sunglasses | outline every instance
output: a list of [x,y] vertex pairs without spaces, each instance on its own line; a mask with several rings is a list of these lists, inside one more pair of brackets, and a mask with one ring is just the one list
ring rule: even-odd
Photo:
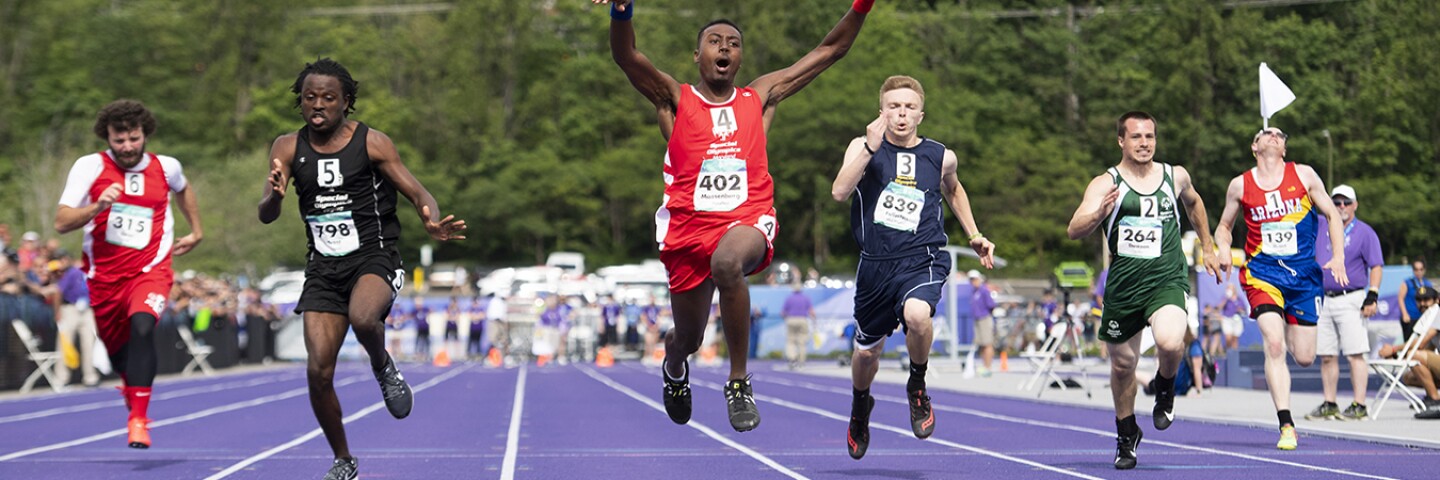
[[1263,130],[1256,136],[1271,135],[1277,136],[1283,140],[1288,140],[1288,135],[1282,131],[1275,129],[1268,130]]
[[1352,201],[1348,201],[1336,200],[1333,202],[1335,206],[1339,207],[1340,206],[1349,206],[1354,204],[1354,202]]

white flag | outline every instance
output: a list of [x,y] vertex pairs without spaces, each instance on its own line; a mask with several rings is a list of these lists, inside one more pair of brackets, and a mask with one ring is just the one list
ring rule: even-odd
[[1265,121],[1265,127],[1268,128],[1268,119],[1276,113],[1287,106],[1295,100],[1295,95],[1268,67],[1266,63],[1262,62],[1259,67],[1259,86],[1261,114]]

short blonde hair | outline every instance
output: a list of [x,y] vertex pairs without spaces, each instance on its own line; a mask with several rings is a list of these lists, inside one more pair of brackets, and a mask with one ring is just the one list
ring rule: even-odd
[[925,95],[924,90],[919,81],[911,77],[903,75],[896,75],[888,78],[884,81],[880,90],[880,99],[882,109],[883,107],[883,95],[889,91],[908,88],[916,92],[920,97],[922,108],[925,100]]

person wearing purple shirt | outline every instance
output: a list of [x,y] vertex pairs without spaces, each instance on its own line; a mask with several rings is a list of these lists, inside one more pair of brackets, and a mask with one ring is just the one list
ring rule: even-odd
[[423,298],[418,296],[413,299],[413,307],[410,313],[416,328],[415,351],[416,355],[423,359],[429,358],[431,340],[430,325],[428,321],[428,317],[430,310],[425,304]]
[[[56,255],[61,259],[50,262],[51,275],[58,275],[57,285],[60,295],[60,302],[57,313],[57,327],[61,336],[67,339],[79,339],[80,362],[78,368],[81,372],[84,385],[95,386],[99,384],[100,377],[93,363],[93,357],[97,328],[93,310],[89,307],[89,292],[85,274],[81,269],[74,265],[68,255],[63,253]],[[72,372],[62,364],[57,370],[57,383],[63,385],[68,383]]]
[[1226,284],[1226,297],[1222,306],[1222,331],[1225,338],[1226,351],[1238,348],[1238,342],[1244,328],[1244,318],[1248,313],[1248,307],[1243,299],[1238,295],[1235,284]]
[[[1365,404],[1369,368],[1364,357],[1370,350],[1367,319],[1375,314],[1384,261],[1376,232],[1366,223],[1355,218],[1358,205],[1354,188],[1342,184],[1332,189],[1332,200],[1343,222],[1345,270],[1348,278],[1368,278],[1368,284],[1342,285],[1329,276],[1324,277],[1325,300],[1320,312],[1318,323],[1316,355],[1320,357],[1324,402],[1306,417],[1312,420],[1328,419],[1363,420],[1369,415]],[[1338,356],[1341,352],[1348,358],[1354,400],[1342,413],[1336,402],[1339,377]],[[1327,222],[1321,218],[1316,251],[1317,261],[1323,265],[1333,258]]]
[[469,317],[469,333],[467,337],[467,356],[474,358],[482,358],[488,350],[485,346],[485,337],[484,326],[486,322],[486,312],[489,298],[476,298],[471,301],[468,311]]
[[815,317],[811,302],[803,292],[800,284],[796,282],[791,295],[787,297],[782,307],[782,316],[785,322],[786,330],[786,340],[785,357],[789,362],[789,366],[792,371],[798,369],[805,363],[808,351],[808,341],[811,335],[812,325]]
[[603,348],[618,344],[618,323],[623,312],[622,308],[615,300],[613,295],[607,295],[604,299],[601,308],[601,314],[603,325],[603,331],[600,340],[600,346]]
[[995,321],[992,314],[996,304],[988,286],[984,281],[984,276],[977,270],[969,270],[967,275],[973,288],[970,300],[971,315],[975,323],[975,333],[974,344],[980,351],[982,355],[983,365],[978,372],[983,376],[990,376],[996,341],[995,332]]

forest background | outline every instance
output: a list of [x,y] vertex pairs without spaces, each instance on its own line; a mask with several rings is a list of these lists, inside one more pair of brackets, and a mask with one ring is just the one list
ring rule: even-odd
[[[347,66],[361,85],[354,118],[390,134],[409,168],[433,192],[443,210],[471,223],[469,239],[436,246],[435,260],[493,266],[536,264],[555,249],[585,252],[594,266],[655,258],[652,215],[661,198],[663,146],[652,108],[630,85],[608,55],[608,11],[585,0],[411,2],[392,0],[326,1],[76,0],[0,0],[0,206],[0,222],[52,236],[55,205],[74,159],[105,147],[90,131],[98,108],[117,97],[143,100],[160,118],[149,150],[180,158],[199,194],[207,241],[176,267],[218,273],[302,266],[305,239],[291,192],[278,225],[261,226],[254,210],[265,184],[271,140],[302,125],[289,88],[306,62],[330,56]],[[1099,236],[1070,242],[1064,231],[1088,180],[1119,160],[1113,120],[1126,110],[1147,110],[1159,118],[1158,160],[1189,168],[1215,225],[1228,180],[1254,164],[1247,145],[1260,127],[1256,66],[1266,61],[1299,98],[1270,122],[1289,133],[1289,159],[1314,166],[1328,185],[1354,185],[1361,204],[1358,215],[1377,229],[1389,264],[1436,256],[1440,164],[1440,8],[1421,0],[1249,0],[1093,1],[879,0],[849,56],[780,106],[768,139],[780,222],[776,256],[829,273],[852,273],[859,254],[849,233],[849,208],[827,194],[847,144],[877,115],[878,85],[891,74],[920,78],[928,94],[921,133],[953,148],[979,224],[1011,264],[1004,276],[1041,274],[1063,260],[1098,260]],[[640,1],[634,21],[639,49],[683,83],[698,80],[692,57],[699,28],[714,18],[731,18],[745,30],[740,84],[790,64],[816,45],[850,5],[844,0]],[[407,202],[400,202],[406,261],[414,265],[427,238]],[[947,222],[954,244],[963,238],[954,219]],[[76,249],[80,238],[72,233],[63,242]]]

